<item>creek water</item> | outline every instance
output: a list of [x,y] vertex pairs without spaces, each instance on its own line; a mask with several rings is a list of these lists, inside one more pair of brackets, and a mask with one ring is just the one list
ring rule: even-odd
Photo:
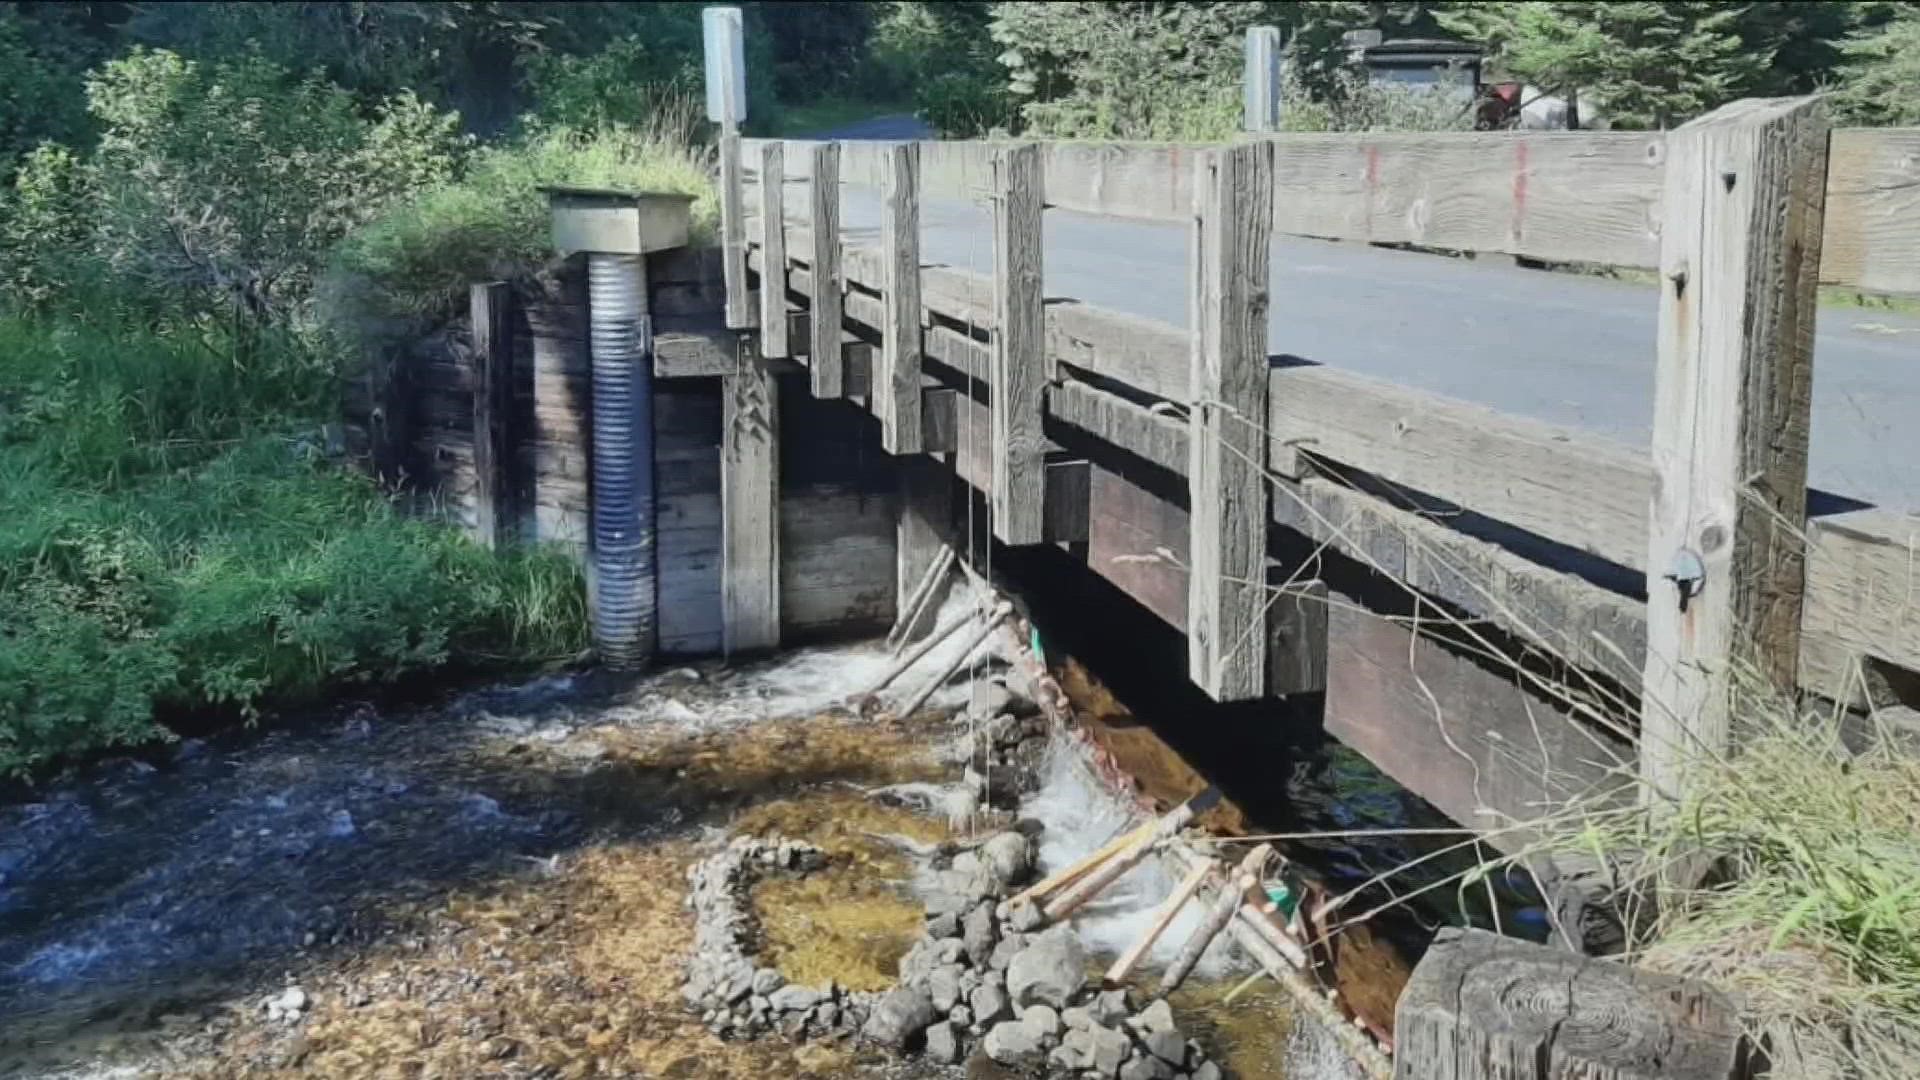
[[[804,650],[738,669],[707,663],[632,680],[564,675],[456,694],[402,710],[355,703],[134,758],[100,762],[0,807],[0,1076],[533,1074],[755,1076],[921,1075],[915,1066],[844,1047],[719,1044],[678,1003],[676,974],[690,931],[679,903],[685,868],[724,830],[773,831],[822,842],[850,872],[804,888],[764,890],[762,918],[780,961],[852,985],[880,982],[919,930],[913,865],[880,836],[953,836],[944,814],[881,806],[862,793],[886,785],[950,786],[958,769],[943,749],[965,730],[945,717],[969,695],[964,681],[947,687],[915,719],[877,724],[836,707],[890,664],[885,648],[870,642]],[[1231,833],[1318,820],[1334,825],[1410,820],[1406,800],[1352,760],[1289,754],[1245,760],[1210,823]],[[1184,798],[1218,763],[1181,745],[1153,693],[1121,705],[1128,660],[1063,634],[1050,642],[1060,673],[1095,734],[1154,796]],[[1241,1076],[1340,1076],[1290,1039],[1284,994],[1265,984],[1224,1005],[1246,962],[1217,947],[1174,1006]],[[1043,822],[1041,862],[1061,866],[1107,841],[1141,812],[1090,768],[1082,742],[1060,739],[1051,746],[1019,811]],[[1150,863],[1126,878],[1074,920],[1101,963],[1132,940],[1174,882]],[[1338,843],[1314,855],[1331,879],[1351,880],[1408,855],[1392,846]],[[1349,996],[1392,1002],[1406,953],[1384,946]],[[264,1018],[262,999],[296,985],[313,1000],[301,1024]],[[907,678],[910,688],[963,645],[956,638]],[[1177,924],[1147,968],[1162,964],[1188,928]]]

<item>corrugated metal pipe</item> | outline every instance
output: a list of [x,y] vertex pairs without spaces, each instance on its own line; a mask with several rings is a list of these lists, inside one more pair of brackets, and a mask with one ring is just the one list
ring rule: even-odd
[[588,254],[590,345],[592,379],[591,512],[593,550],[591,616],[595,645],[602,662],[615,669],[642,667],[652,658],[657,641],[657,602],[653,464],[652,337],[648,311],[644,255],[593,253]]

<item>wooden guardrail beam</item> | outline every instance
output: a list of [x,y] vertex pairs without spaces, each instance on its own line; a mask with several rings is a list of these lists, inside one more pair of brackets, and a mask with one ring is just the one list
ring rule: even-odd
[[1811,411],[1813,340],[1827,167],[1828,122],[1825,104],[1816,98],[1734,102],[1678,129],[1669,137],[1652,459],[1655,471],[1648,551],[1648,655],[1643,686],[1640,755],[1643,788],[1659,800],[1683,798],[1689,772],[1731,750],[1732,694],[1743,665],[1785,690],[1795,685],[1805,573],[1806,473]]

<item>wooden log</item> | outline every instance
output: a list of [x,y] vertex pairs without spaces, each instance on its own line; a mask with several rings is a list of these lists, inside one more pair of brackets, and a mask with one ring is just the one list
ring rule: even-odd
[[928,606],[930,599],[940,591],[938,587],[951,571],[955,555],[951,546],[943,544],[941,550],[915,587],[912,594],[900,608],[896,621],[885,640],[889,651],[896,655],[912,637],[912,627],[920,621]]
[[1265,694],[1263,581],[1267,512],[1260,419],[1266,415],[1268,282],[1272,212],[1272,147],[1265,143],[1247,143],[1216,151],[1197,163],[1194,240],[1189,485],[1191,521],[1188,629],[1190,678],[1217,701],[1248,700]]
[[778,384],[749,338],[745,343],[739,371],[721,379],[723,406],[721,459],[723,652],[728,655],[772,649],[779,645],[780,607]]
[[1098,866],[1044,905],[1042,913],[1047,922],[1057,922],[1078,909],[1144,859],[1156,845],[1174,836],[1200,813],[1219,803],[1221,795],[1217,788],[1210,787],[1156,819],[1151,832],[1142,836],[1131,845]]
[[746,222],[741,155],[743,142],[737,132],[730,131],[722,135],[719,148],[720,170],[719,196],[721,217],[722,255],[726,297],[725,318],[727,327],[735,330],[751,328],[755,321],[755,310],[751,302],[748,284]]
[[1473,929],[1442,928],[1398,999],[1395,1022],[1395,1075],[1401,1080],[1559,1080],[1575,1076],[1587,1080],[1745,1080],[1746,1060],[1738,1015],[1726,996],[1703,983],[1651,973]]
[[917,143],[888,145],[885,152],[887,166],[883,191],[881,240],[885,259],[881,290],[885,311],[878,368],[872,381],[872,410],[880,420],[883,449],[892,454],[913,454],[921,451],[920,413],[922,312],[919,250],[918,155]]
[[505,281],[472,285],[470,291],[472,342],[474,497],[474,537],[485,547],[496,549],[510,544],[518,525],[511,471],[515,452],[513,399],[511,316],[512,291]]
[[842,350],[844,276],[840,259],[839,212],[839,174],[840,148],[837,142],[815,144],[810,153],[811,176],[809,228],[811,243],[809,264],[815,285],[811,301],[811,339],[808,347],[811,391],[816,398],[838,398],[844,393],[845,380]]
[[1009,907],[1028,902],[1034,902],[1060,889],[1068,887],[1118,853],[1131,847],[1144,837],[1150,837],[1157,823],[1148,822],[1113,839],[1096,851],[1040,881],[1013,897],[1003,907]]
[[[904,611],[911,606],[918,584],[945,552],[951,552],[953,487],[950,474],[935,461],[916,456],[896,460],[900,497],[895,533],[896,563],[896,610]],[[927,630],[937,612],[937,605],[923,608],[911,623],[901,620],[901,634],[907,639]]]
[[767,358],[784,359],[792,355],[788,318],[787,262],[785,238],[783,142],[771,140],[762,144],[760,162],[759,244],[764,257],[761,267],[760,298],[761,354]]
[[1042,431],[1048,375],[1044,339],[1042,224],[1045,194],[1041,150],[1033,143],[998,150],[994,157],[994,290],[995,322],[990,380],[992,481],[989,494],[994,536],[1009,545],[1039,544],[1043,538],[1043,457],[1047,443]]
[[1736,102],[1681,127],[1669,136],[1653,448],[1655,480],[1648,548],[1648,653],[1643,684],[1640,771],[1648,800],[1662,803],[1684,796],[1688,772],[1730,750],[1731,696],[1742,667],[1788,691],[1795,685],[1805,573],[1804,522],[1814,332],[1829,128],[1824,103],[1816,98]]
[[1145,932],[1120,956],[1104,975],[1104,983],[1109,986],[1117,986],[1145,956],[1212,871],[1211,865],[1201,864],[1192,868],[1187,876],[1163,903]]
[[1163,975],[1156,994],[1162,998],[1177,989],[1198,963],[1213,939],[1228,926],[1243,901],[1244,892],[1256,885],[1266,862],[1274,855],[1271,846],[1263,843],[1257,846],[1245,856],[1236,871],[1227,875],[1224,885],[1208,911],[1207,916]]
[[938,626],[905,655],[900,658],[861,693],[854,695],[852,700],[859,702],[878,694],[958,630],[979,618],[979,611],[969,610],[958,615]]
[[896,713],[901,717],[910,716],[920,708],[932,694],[969,660],[978,648],[1011,613],[1011,606],[1002,601],[982,623],[979,629],[964,649],[960,650],[952,661],[933,678],[923,685]]

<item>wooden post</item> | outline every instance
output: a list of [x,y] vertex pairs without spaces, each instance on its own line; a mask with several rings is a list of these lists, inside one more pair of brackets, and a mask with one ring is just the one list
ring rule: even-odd
[[1291,581],[1275,566],[1269,568],[1268,594],[1264,599],[1266,608],[1268,692],[1277,695],[1323,692],[1326,688],[1328,594],[1325,583],[1319,580]]
[[1824,103],[1814,98],[1739,101],[1676,129],[1667,140],[1653,454],[1655,474],[1649,535],[1647,646],[1639,755],[1647,799],[1683,798],[1690,768],[1730,750],[1730,695],[1744,672],[1790,692],[1795,680],[1805,568],[1805,493],[1814,333],[1829,127]]
[[782,141],[772,140],[762,144],[760,167],[760,240],[762,256],[760,290],[761,356],[770,359],[785,359],[791,356],[788,315],[787,270],[784,224],[784,158]]
[[370,449],[375,474],[383,484],[396,489],[406,481],[406,466],[411,438],[411,402],[410,351],[402,344],[387,344],[377,350],[369,372],[372,409],[369,418]]
[[1625,1080],[1656,1076],[1666,1080],[1741,1080],[1748,1075],[1738,1014],[1724,995],[1703,983],[1651,973],[1473,929],[1441,928],[1398,999],[1395,1023],[1395,1076],[1401,1080],[1554,1080],[1575,1076],[1590,1080]]
[[881,423],[883,449],[892,454],[918,454],[922,447],[920,403],[921,385],[922,316],[918,224],[919,147],[915,143],[889,145],[884,152],[882,227],[884,325],[879,366],[872,381],[872,410]]
[[1248,29],[1245,41],[1244,98],[1244,129],[1251,133],[1270,133],[1280,130],[1282,88],[1279,28],[1270,26],[1256,26]]
[[811,199],[810,226],[812,241],[810,267],[813,281],[811,339],[808,348],[812,395],[821,398],[841,398],[845,385],[842,349],[844,284],[839,233],[839,177],[840,147],[836,141],[816,144],[811,151]]
[[722,504],[722,648],[727,655],[771,649],[779,645],[780,605],[778,384],[750,336],[742,339],[742,358],[737,372],[721,378],[723,402],[721,472]]
[[719,196],[721,216],[723,270],[726,298],[725,322],[729,329],[748,329],[755,325],[755,316],[747,280],[747,253],[744,198],[740,138],[736,130],[728,129],[720,140],[720,173]]
[[1188,605],[1190,678],[1217,701],[1257,698],[1265,693],[1264,574],[1267,509],[1263,471],[1267,380],[1267,318],[1274,151],[1270,142],[1247,142],[1207,153],[1196,163],[1193,291],[1189,465],[1191,564]]
[[1042,223],[1045,195],[1043,161],[1039,145],[1027,144],[995,151],[993,158],[994,200],[994,305],[996,318],[990,374],[990,448],[992,476],[989,494],[994,535],[1007,544],[1028,545],[1043,542],[1043,460],[1046,444],[1042,429],[1046,386],[1049,381],[1044,338]]
[[512,290],[505,281],[471,285],[470,305],[472,329],[473,455],[475,474],[475,538],[482,544],[495,550],[511,543],[517,522],[512,473],[514,452],[511,314]]

